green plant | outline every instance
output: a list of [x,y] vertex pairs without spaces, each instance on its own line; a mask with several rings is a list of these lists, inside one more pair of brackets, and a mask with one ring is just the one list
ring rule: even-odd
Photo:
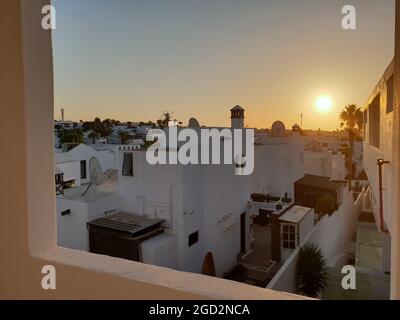
[[59,131],[58,136],[60,138],[60,142],[63,144],[64,143],[83,143],[83,134],[81,130],[79,129],[75,129],[71,130],[65,130]]
[[317,297],[322,294],[325,290],[327,285],[327,263],[322,251],[318,246],[312,243],[307,243],[302,247],[300,249],[299,256],[297,264],[297,284],[298,292],[306,296],[313,297]]
[[332,195],[327,193],[320,197],[317,201],[315,207],[315,213],[320,215],[320,217],[324,217],[323,216],[328,214],[330,217],[336,210],[336,203],[335,199]]
[[88,138],[90,138],[92,140],[92,144],[95,144],[95,140],[99,138],[99,134],[93,131],[89,133]]
[[119,132],[120,139],[122,144],[126,144],[128,140],[133,139],[131,138],[135,138],[132,135],[126,132]]
[[356,136],[356,131],[360,132],[363,128],[363,114],[360,109],[356,105],[352,104],[345,107],[345,109],[341,112],[340,117],[341,122],[340,127],[348,132],[349,148],[348,164],[349,176],[349,190],[351,186],[351,181],[353,177],[353,160],[352,158],[354,141]]

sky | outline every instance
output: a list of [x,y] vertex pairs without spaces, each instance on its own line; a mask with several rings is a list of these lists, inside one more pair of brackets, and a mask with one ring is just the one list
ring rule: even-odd
[[[55,89],[55,118],[60,118],[60,109],[65,108],[65,119],[77,121],[110,118],[124,121],[157,121],[164,110],[173,112],[173,117],[187,125],[189,117],[195,117],[203,126],[230,126],[230,108],[239,104],[246,109],[246,126],[268,129],[274,121],[281,120],[289,128],[303,117],[303,128],[311,129],[336,130],[339,126],[338,114],[348,104],[363,105],[393,57],[394,47],[394,0],[180,0],[52,0],[56,10],[56,29],[53,34]],[[357,30],[344,30],[341,23],[343,16],[340,9],[350,3],[357,9]],[[330,96],[333,107],[325,113],[315,109],[315,100],[322,95]]]

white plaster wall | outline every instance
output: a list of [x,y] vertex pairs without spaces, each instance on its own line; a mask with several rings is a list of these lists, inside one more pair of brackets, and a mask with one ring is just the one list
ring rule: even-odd
[[[217,271],[219,275],[229,271],[236,263],[237,256],[240,251],[240,214],[247,211],[247,204],[251,191],[251,176],[235,176],[234,165],[191,165],[187,166],[175,165],[158,165],[152,166],[147,163],[144,152],[134,152],[134,177],[126,177],[121,175],[123,152],[118,154],[119,183],[118,191],[122,199],[122,206],[125,211],[166,219],[168,224],[172,223],[172,229],[167,229],[167,233],[177,236],[179,249],[178,260],[179,269],[194,272],[200,272],[205,254],[209,251],[213,253]],[[199,242],[190,247],[188,245],[188,236],[195,231],[199,231]],[[218,221],[220,216],[225,213],[231,214],[223,223]],[[171,187],[173,192],[172,203],[172,221],[170,214],[171,205],[170,200],[170,193]],[[247,236],[247,242],[251,241]]]
[[[209,251],[213,252],[217,275],[221,276],[232,269],[236,265],[237,257],[240,251],[240,215],[247,211],[247,204],[252,190],[251,183],[252,176],[236,176],[234,173],[234,165],[214,166],[210,165],[205,167],[205,183],[208,187],[205,190],[204,207],[205,217],[204,226],[206,234],[205,252]],[[219,221],[223,214],[227,215],[223,221]],[[246,231],[247,237],[246,239],[249,243],[249,230]],[[245,229],[250,227],[248,222]]]
[[369,128],[370,120],[368,116],[368,122],[365,126],[365,135],[363,164],[372,188],[373,200],[373,210],[378,227],[379,227],[379,194],[378,171],[377,160],[381,158],[392,163],[383,166],[383,187],[386,191],[383,192],[384,202],[384,219],[388,228],[391,233],[396,232],[394,227],[392,226],[395,216],[394,206],[395,202],[393,196],[397,196],[398,190],[394,190],[396,173],[395,175],[393,139],[394,124],[393,120],[394,112],[386,113],[387,95],[386,82],[393,73],[394,65],[393,63],[387,68],[380,81],[374,89],[369,98],[366,107],[370,104],[379,92],[380,94],[380,142],[379,149],[369,144]]
[[[119,208],[119,197],[112,194],[110,194],[96,201],[88,203],[81,201],[70,200],[61,198],[56,198],[57,205],[57,209],[56,213],[57,217],[57,245],[71,249],[89,251],[89,241],[86,223],[93,220],[104,216],[107,211],[118,210]],[[66,216],[61,216],[61,212],[62,212],[68,209],[71,210],[71,214]]]
[[[89,146],[82,144],[65,153],[55,153],[55,162],[58,167],[63,167],[68,173],[72,170],[76,178],[79,179],[79,183],[82,184],[90,182],[89,166],[89,162],[92,157],[94,157],[98,159],[101,165],[103,172],[107,171],[107,170],[116,168],[115,161],[115,153],[111,151],[107,150],[103,151],[99,151],[95,150]],[[84,160],[86,161],[87,171],[87,179],[80,179],[80,161]],[[74,168],[72,169],[68,166],[74,166],[77,164],[71,165],[66,164],[66,162],[73,162],[77,162],[78,169]],[[79,173],[76,172],[77,169]]]
[[[379,176],[377,163],[377,159],[381,158],[390,161],[390,155],[382,153],[377,149],[365,143],[364,152],[364,165],[369,182],[371,186],[372,194],[372,209],[378,229],[380,222],[379,209]],[[382,178],[384,191],[383,192],[383,201],[384,205],[383,210],[385,222],[390,232],[394,232],[391,222],[394,217],[394,211],[393,204],[395,195],[393,181],[394,169],[392,164],[383,165]]]
[[[203,166],[192,165],[182,167],[183,173],[183,212],[176,217],[182,222],[182,242],[181,240],[182,264],[184,269],[194,272],[201,272],[202,265],[205,254],[204,243],[207,236],[204,223],[206,212],[204,209],[204,173]],[[197,231],[199,232],[199,241],[190,247],[188,245],[188,241],[189,235]]]
[[355,203],[351,192],[348,192],[348,188],[342,188],[343,194],[343,202],[337,211],[331,216],[326,215],[321,219],[313,230],[312,234],[308,240],[309,241],[318,244],[323,251],[327,260],[329,266],[335,266],[337,260],[347,249],[352,236],[356,230],[357,221],[362,209],[362,196],[361,194]]
[[115,153],[108,151],[97,151],[87,145],[81,144],[68,152],[69,156],[78,161],[86,160],[87,170],[87,178],[80,180],[82,184],[91,182],[90,181],[89,166],[89,162],[92,157],[94,157],[98,159],[101,165],[103,172],[104,172],[110,169],[115,169]]
[[[330,217],[325,215],[305,238],[302,244],[310,242],[318,245],[323,252],[329,266],[333,267],[347,250],[349,242],[353,234],[356,230],[357,221],[362,208],[363,199],[361,194],[355,203],[352,194],[345,188],[342,190],[345,194],[343,203],[339,209]],[[289,257],[279,271],[271,281],[267,287],[270,289],[294,293],[296,289],[296,265],[298,260],[299,246]]]
[[144,263],[162,267],[174,269],[178,269],[178,242],[176,237],[165,234],[160,235],[143,242],[140,246],[141,250],[142,259]]
[[315,215],[314,210],[311,210],[302,220],[299,225],[300,243],[303,243],[309,235],[312,230],[313,230],[314,226],[314,217]]
[[298,247],[288,258],[283,265],[279,270],[274,277],[269,283],[267,287],[268,289],[277,290],[285,292],[292,293],[296,292],[296,270],[298,258],[300,247]]
[[329,153],[327,152],[320,152],[304,151],[304,168],[305,174],[315,175],[320,176],[330,177],[330,172],[329,168],[330,164],[329,157]]
[[330,165],[329,176],[331,180],[336,181],[344,181],[346,176],[345,156],[340,153],[336,154],[330,154],[329,157]]
[[269,194],[281,197],[287,192],[289,197],[294,197],[294,182],[304,176],[303,160],[301,155],[304,149],[303,139],[291,138],[284,139],[274,138],[278,140],[266,140],[263,145],[255,145],[255,167],[252,179],[252,192]]
[[68,180],[74,177],[76,186],[80,186],[81,184],[80,162],[76,161],[70,161],[66,162],[56,163],[56,168],[63,173],[64,173],[64,180]]

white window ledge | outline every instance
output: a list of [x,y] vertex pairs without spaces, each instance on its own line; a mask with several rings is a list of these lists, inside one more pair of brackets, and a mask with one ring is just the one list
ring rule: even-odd
[[198,295],[208,299],[213,299],[224,300],[228,299],[239,300],[309,300],[305,297],[252,286],[219,278],[210,277],[202,275],[178,271],[112,257],[97,255],[85,252],[58,247],[54,247],[46,251],[43,251],[34,255],[35,257],[43,259],[47,261],[75,267],[98,273],[103,273],[125,278],[129,281],[137,281]]

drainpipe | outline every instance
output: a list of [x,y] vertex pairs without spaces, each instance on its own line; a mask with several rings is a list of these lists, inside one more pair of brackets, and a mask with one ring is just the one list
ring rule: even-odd
[[390,163],[389,161],[385,161],[382,159],[378,159],[377,162],[379,174],[379,204],[380,224],[380,228],[381,232],[388,233],[389,231],[385,228],[384,221],[383,198],[383,190],[382,173],[382,169],[383,165],[387,164],[391,164]]

